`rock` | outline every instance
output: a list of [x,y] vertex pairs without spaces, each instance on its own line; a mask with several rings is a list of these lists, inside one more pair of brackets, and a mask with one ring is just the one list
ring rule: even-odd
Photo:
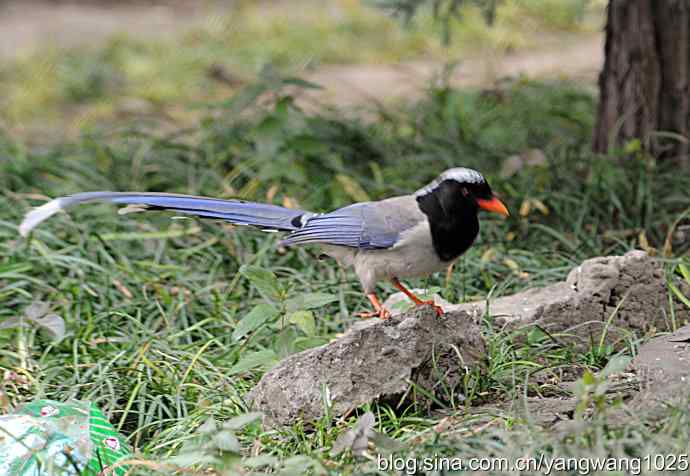
[[[451,373],[450,377],[462,378],[466,367],[471,366],[484,351],[480,325],[465,312],[453,311],[439,318],[430,306],[422,306],[385,321],[375,319],[359,322],[340,337],[328,344],[289,356],[268,372],[248,395],[252,407],[266,414],[265,423],[269,426],[290,424],[300,419],[308,424],[324,415],[325,394],[331,402],[330,413],[339,415],[378,398],[401,395],[410,389],[411,382],[424,387],[440,379],[438,372]],[[451,345],[459,351],[459,357]]]
[[[325,415],[325,400],[331,401],[331,415],[340,415],[375,399],[398,397],[411,389],[412,384],[438,393],[437,382],[443,378],[448,387],[455,388],[471,366],[475,367],[485,348],[481,333],[480,319],[488,312],[496,326],[514,329],[537,325],[561,342],[573,344],[577,348],[586,349],[599,342],[603,332],[606,344],[619,342],[637,335],[673,328],[664,272],[659,261],[640,251],[631,251],[623,256],[601,257],[587,260],[571,271],[565,281],[485,302],[450,304],[437,296],[435,300],[447,313],[439,319],[428,305],[396,314],[396,306],[403,298],[401,294],[390,297],[384,304],[395,313],[391,320],[360,321],[342,336],[323,346],[289,356],[266,374],[247,397],[253,408],[264,412],[268,426],[291,424],[298,420],[309,423]],[[690,342],[690,328],[686,334],[676,335],[680,342],[659,344],[660,348],[685,364],[690,361]],[[680,326],[690,320],[690,311],[682,303],[674,306],[675,323]],[[642,352],[637,359],[639,366],[648,361],[657,363],[656,357],[645,360]],[[668,378],[683,381],[686,376],[667,373]],[[676,352],[682,346],[687,355]],[[554,412],[549,411],[544,418],[551,418]],[[680,363],[670,360],[674,368]]]
[[687,405],[688,387],[690,383],[690,325],[686,325],[670,335],[656,337],[641,346],[637,355],[631,363],[632,370],[636,373],[641,382],[641,391],[628,406],[636,412],[657,413],[663,414],[671,406],[683,404]]
[[525,420],[532,425],[536,425],[544,427],[549,427],[561,421],[569,421],[572,417],[577,405],[577,399],[573,397],[552,398],[532,397],[526,397],[522,398],[517,398],[509,402],[505,406],[505,411],[514,418],[520,418]]
[[[651,331],[671,330],[672,326],[665,278],[661,263],[644,252],[635,250],[627,253],[623,256],[599,257],[587,260],[570,272],[566,280],[545,287],[532,289],[509,296],[497,298],[489,302],[481,301],[459,304],[449,304],[439,298],[435,300],[448,312],[465,311],[477,319],[487,312],[495,319],[498,325],[518,327],[537,325],[562,341],[567,341],[582,347],[590,346],[593,338],[596,343],[606,329],[605,342],[610,343],[638,334],[645,334]],[[690,320],[690,311],[683,305],[678,303],[675,307],[675,318],[677,323],[681,324]],[[402,292],[390,297],[384,305],[395,310],[395,303],[403,299]]]

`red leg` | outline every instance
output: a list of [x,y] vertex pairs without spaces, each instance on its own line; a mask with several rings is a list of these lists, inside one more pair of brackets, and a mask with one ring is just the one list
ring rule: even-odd
[[433,300],[424,301],[422,300],[404,286],[402,284],[396,277],[392,278],[392,282],[394,286],[402,292],[409,298],[418,306],[423,305],[431,305],[435,310],[438,316],[440,316],[444,314],[442,307],[435,304]]
[[358,313],[357,316],[361,318],[370,318],[377,317],[384,320],[391,318],[391,313],[381,304],[377,297],[375,293],[371,293],[366,295],[374,307],[374,311]]

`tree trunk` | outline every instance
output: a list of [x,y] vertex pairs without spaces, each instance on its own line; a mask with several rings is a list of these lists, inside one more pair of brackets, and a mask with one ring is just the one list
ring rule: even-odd
[[639,138],[647,150],[662,158],[675,158],[685,162],[689,162],[690,137],[690,0],[610,0],[607,13],[605,63],[599,78],[600,98],[597,121],[593,141],[594,150],[602,153],[633,138]]

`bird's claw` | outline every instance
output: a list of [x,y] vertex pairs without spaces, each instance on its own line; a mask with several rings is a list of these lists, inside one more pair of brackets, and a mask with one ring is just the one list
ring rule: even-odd
[[389,310],[385,308],[381,308],[381,309],[364,312],[357,313],[356,316],[363,319],[375,318],[379,318],[383,320],[387,320],[391,318],[391,314]]
[[444,315],[444,311],[442,307],[438,305],[432,300],[427,300],[425,301],[419,301],[421,302],[417,305],[429,305],[433,307],[438,317],[439,316],[440,317]]
[[444,311],[442,307],[436,304],[433,299],[431,300],[422,300],[404,286],[402,284],[395,276],[392,279],[393,285],[397,288],[402,292],[415,303],[416,306],[429,305],[433,307],[436,313],[439,317],[444,315]]

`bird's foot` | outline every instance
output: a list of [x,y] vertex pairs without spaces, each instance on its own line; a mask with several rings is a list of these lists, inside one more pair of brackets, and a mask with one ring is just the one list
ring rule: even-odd
[[444,315],[444,311],[442,307],[441,306],[436,304],[433,300],[429,300],[423,301],[420,300],[417,304],[418,306],[425,305],[429,305],[433,307],[438,317],[439,316],[440,317]]
[[396,288],[397,288],[402,292],[415,303],[416,306],[429,305],[433,307],[436,313],[439,317],[443,315],[444,311],[442,307],[436,304],[433,299],[431,300],[422,300],[404,286],[402,284],[396,277],[392,278],[392,282]]
[[381,307],[380,309],[366,312],[361,312],[356,314],[357,317],[364,319],[375,318],[379,318],[383,320],[387,320],[391,318],[391,314],[389,310],[385,308]]
[[390,311],[383,306],[378,299],[375,293],[370,293],[366,295],[374,307],[373,311],[357,313],[357,317],[364,318],[364,319],[377,317],[383,320],[386,320],[390,319],[391,315]]

